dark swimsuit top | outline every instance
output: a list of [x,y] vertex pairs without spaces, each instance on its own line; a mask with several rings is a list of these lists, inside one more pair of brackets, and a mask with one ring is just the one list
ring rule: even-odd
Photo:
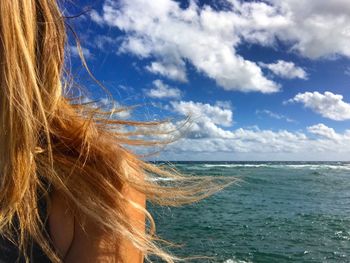
[[[24,263],[25,261],[24,256],[20,252],[17,246],[2,236],[0,234],[0,263]],[[51,262],[45,254],[37,243],[33,241],[34,242],[29,242],[29,247],[27,251],[31,263],[49,263]],[[49,232],[49,226],[47,218],[47,209],[46,202],[44,196],[38,200],[39,213],[42,220],[45,224],[45,229],[48,234]],[[15,223],[14,225],[16,225],[16,221]]]

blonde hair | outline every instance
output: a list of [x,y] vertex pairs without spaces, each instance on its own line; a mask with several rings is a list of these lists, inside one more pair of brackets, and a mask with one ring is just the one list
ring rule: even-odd
[[[60,191],[69,204],[73,214],[83,225],[87,218],[110,234],[112,245],[118,247],[118,238],[125,238],[131,241],[137,249],[143,252],[146,258],[150,255],[155,255],[168,262],[173,262],[176,258],[160,248],[154,233],[154,222],[147,210],[127,199],[120,190],[127,185],[146,195],[147,200],[163,205],[178,205],[193,202],[211,194],[220,189],[226,184],[219,184],[212,177],[188,177],[156,166],[143,160],[121,145],[153,145],[157,143],[132,137],[140,132],[123,132],[122,126],[142,127],[159,125],[152,123],[110,119],[111,112],[105,111],[89,103],[78,103],[74,97],[69,97],[67,93],[70,83],[70,74],[65,68],[66,25],[56,0],[0,0],[0,105],[1,109],[0,118],[0,205],[0,233],[18,244],[28,263],[27,246],[31,239],[37,242],[53,263],[63,260],[50,245],[49,237],[42,232],[44,225],[39,215],[38,200],[43,194],[50,206],[50,200],[45,181]],[[147,232],[139,232],[132,227],[122,208],[124,203],[129,203],[146,215],[151,226]],[[14,239],[13,218],[18,219],[19,227],[18,240]],[[153,180],[154,175],[173,179],[169,181]],[[81,59],[85,62],[80,48]]]

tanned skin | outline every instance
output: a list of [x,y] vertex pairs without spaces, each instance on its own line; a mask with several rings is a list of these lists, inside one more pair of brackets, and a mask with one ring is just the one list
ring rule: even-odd
[[[67,205],[64,200],[57,191],[53,191],[51,198],[52,206],[49,215],[49,219],[50,235],[56,249],[64,260],[65,263],[98,263],[96,262],[111,263],[119,262],[128,263],[142,263],[144,259],[143,254],[139,251],[129,242],[126,240],[120,240],[120,249],[115,253],[110,253],[106,254],[103,248],[105,243],[104,237],[98,232],[98,227],[93,224],[89,223],[85,227],[84,231],[71,214],[68,212]],[[126,209],[127,215],[133,225],[142,231],[145,231],[145,216],[130,205]],[[144,195],[129,187],[123,190],[126,197],[135,202],[143,207],[146,205],[146,199]]]

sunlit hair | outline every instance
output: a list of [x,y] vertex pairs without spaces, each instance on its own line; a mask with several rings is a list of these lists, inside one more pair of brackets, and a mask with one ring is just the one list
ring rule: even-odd
[[[69,72],[65,68],[66,22],[55,0],[0,0],[0,124],[0,233],[17,244],[28,261],[27,248],[32,239],[37,242],[53,262],[62,262],[62,258],[51,248],[48,235],[43,232],[44,224],[39,216],[38,199],[43,195],[50,208],[50,200],[47,189],[49,185],[57,189],[68,202],[72,213],[82,226],[86,220],[92,221],[104,231],[109,232],[111,247],[118,249],[118,239],[123,238],[131,241],[146,256],[155,255],[170,263],[177,259],[158,247],[159,243],[154,232],[154,222],[150,214],[144,209],[126,198],[121,191],[127,184],[147,196],[147,200],[157,204],[175,206],[196,201],[221,189],[226,182],[219,184],[211,177],[187,177],[170,170],[166,170],[144,161],[123,146],[153,145],[158,142],[137,139],[133,136],[145,130],[136,127],[156,127],[159,123],[118,120],[109,118],[111,113],[89,103],[82,103],[67,94],[72,88]],[[124,203],[129,203],[144,213],[148,220],[150,227],[145,233],[134,229],[122,208]],[[20,227],[16,236],[12,222],[16,218]],[[133,132],[127,131],[122,127],[134,127]],[[160,177],[171,178],[171,180],[153,180]],[[85,61],[80,48],[80,54],[84,65]]]

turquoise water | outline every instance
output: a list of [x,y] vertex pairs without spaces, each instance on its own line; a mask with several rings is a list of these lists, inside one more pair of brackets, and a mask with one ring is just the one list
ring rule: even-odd
[[183,245],[181,248],[171,249],[179,256],[208,256],[213,258],[196,260],[190,262],[223,262],[227,263],[264,262],[350,262],[350,164],[344,163],[291,163],[261,162],[249,163],[237,162],[233,163],[223,162],[188,162],[186,163],[175,163],[177,168],[183,172],[198,175],[213,175],[236,176],[245,180],[238,185],[234,185],[199,203],[179,208],[152,208],[157,225],[157,230],[161,237]]

